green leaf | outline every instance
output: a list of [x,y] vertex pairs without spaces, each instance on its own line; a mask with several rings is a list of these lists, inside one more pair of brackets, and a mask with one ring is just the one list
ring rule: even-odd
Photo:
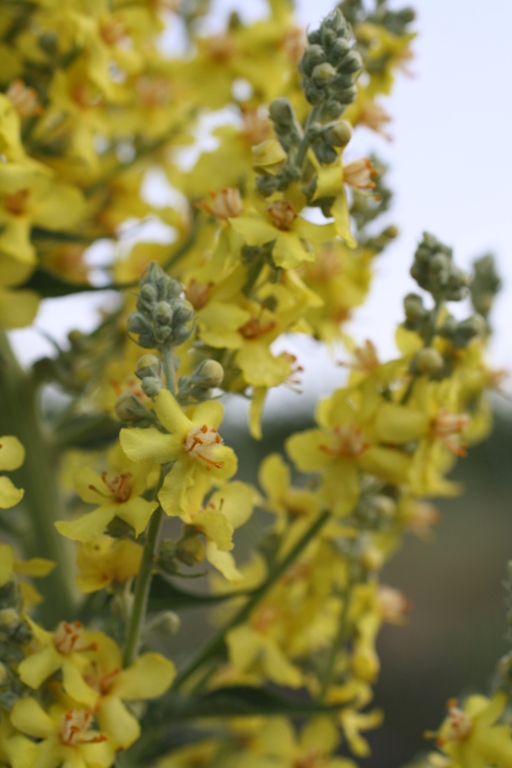
[[229,593],[220,595],[202,594],[189,592],[178,587],[169,579],[162,575],[156,575],[152,580],[148,606],[149,611],[153,612],[170,609],[174,610],[187,608],[206,607],[215,605],[238,596],[246,596],[250,593],[244,592]]
[[248,686],[231,686],[211,691],[197,698],[188,698],[173,694],[172,698],[165,702],[155,715],[158,720],[162,717],[177,720],[185,720],[203,717],[235,717],[270,716],[308,716],[332,713],[351,705],[351,701],[328,705],[317,702],[309,698],[304,691],[298,692],[296,698],[289,698],[267,689]]

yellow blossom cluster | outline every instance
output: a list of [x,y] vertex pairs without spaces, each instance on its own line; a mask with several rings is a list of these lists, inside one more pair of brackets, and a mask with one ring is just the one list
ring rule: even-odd
[[[288,0],[269,0],[266,18],[248,25],[234,12],[220,33],[206,34],[209,3],[171,0],[39,0],[16,3],[0,0],[0,52],[6,63],[0,75],[0,323],[5,330],[31,324],[40,300],[109,288],[120,297],[91,334],[70,331],[67,345],[23,372],[1,331],[0,470],[20,470],[24,491],[0,477],[0,614],[0,768],[193,768],[351,768],[371,750],[362,732],[381,725],[383,714],[371,704],[380,666],[376,643],[382,623],[403,624],[411,605],[404,593],[381,582],[380,571],[410,531],[426,536],[437,515],[428,498],[459,492],[447,474],[469,445],[485,436],[491,425],[484,393],[497,382],[483,360],[489,332],[487,316],[499,284],[491,259],[478,261],[471,279],[455,266],[451,249],[426,232],[414,256],[411,274],[423,293],[406,296],[396,359],[382,362],[371,340],[358,347],[343,326],[368,293],[374,259],[398,233],[394,226],[377,231],[372,223],[390,206],[384,168],[377,159],[344,157],[354,132],[365,126],[381,134],[390,119],[377,99],[389,95],[395,74],[411,56],[410,11],[391,12],[381,0],[372,12],[359,0],[345,0],[308,35],[296,25]],[[317,405],[314,427],[288,435],[283,453],[271,452],[259,466],[258,487],[235,477],[245,458],[224,442],[224,394],[249,400],[249,434],[260,439],[267,391],[282,385],[297,389],[305,363],[283,348],[292,333],[306,335],[321,343],[344,342],[352,357],[341,386]],[[512,740],[505,725],[496,725],[507,699],[500,691],[491,699],[470,696],[462,710],[453,705],[436,738],[452,768],[511,766]],[[193,629],[179,651],[180,608],[216,606],[217,630]],[[470,294],[475,313],[459,322],[449,306]],[[176,33],[189,45],[182,55],[166,51],[166,39]],[[40,593],[19,576],[46,577]],[[237,532],[243,525],[254,551],[246,553]],[[99,248],[105,255],[100,281],[93,269]],[[184,579],[202,580],[203,589],[183,588]],[[254,509],[266,511],[266,527]]]

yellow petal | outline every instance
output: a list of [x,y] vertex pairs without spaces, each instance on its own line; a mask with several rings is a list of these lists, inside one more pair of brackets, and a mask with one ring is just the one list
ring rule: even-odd
[[118,505],[116,512],[117,516],[133,527],[138,537],[144,531],[152,513],[158,508],[158,502],[154,501],[148,501],[140,497],[135,497],[124,503]]
[[311,429],[300,433],[295,434],[288,438],[285,443],[286,451],[298,469],[304,472],[312,472],[324,469],[332,463],[332,458],[325,451],[321,450],[322,446],[326,444],[327,440],[326,436],[322,430],[316,429]]
[[17,573],[34,577],[44,577],[50,574],[56,566],[56,562],[43,558],[35,558],[25,561],[16,561],[14,568]]
[[170,686],[175,676],[175,667],[173,663],[160,654],[151,652],[140,655],[132,666],[121,671],[115,679],[111,690],[113,694],[127,701],[156,698],[162,695]]
[[390,403],[384,403],[378,411],[375,425],[377,438],[380,441],[393,444],[401,444],[420,439],[429,433],[429,417],[421,412],[408,407]]
[[208,541],[206,545],[206,558],[230,583],[235,584],[240,583],[243,579],[243,575],[238,569],[233,555],[229,552],[220,550],[214,541]]
[[185,434],[191,429],[191,423],[174,397],[167,389],[163,389],[158,395],[155,400],[155,411],[162,425],[172,434]]
[[0,470],[12,471],[19,468],[23,463],[25,456],[25,450],[23,446],[17,438],[13,436],[0,436]]
[[98,709],[96,715],[101,731],[109,735],[115,743],[125,750],[138,739],[140,735],[140,726],[138,720],[130,713],[117,696],[109,695],[102,698]]
[[50,716],[46,713],[35,699],[29,697],[17,700],[12,710],[10,718],[13,725],[20,731],[36,738],[47,738],[55,732],[55,726]]
[[258,440],[262,439],[262,431],[261,424],[264,405],[268,390],[268,387],[254,387],[250,404],[249,419],[249,425],[250,433],[253,438]]
[[153,462],[161,464],[170,462],[175,460],[180,448],[180,443],[170,435],[164,434],[152,426],[145,428],[126,428],[121,430],[120,435],[120,442],[123,450],[130,459],[137,462]]
[[24,496],[24,489],[17,489],[9,478],[5,476],[0,476],[0,508],[4,509],[8,509],[16,505]]
[[99,696],[98,692],[89,686],[85,681],[77,668],[72,661],[65,659],[62,665],[63,683],[64,690],[76,701],[86,705],[90,708],[93,708],[97,701]]
[[36,653],[28,657],[21,662],[18,669],[19,675],[22,681],[31,688],[36,689],[51,675],[61,667],[62,659],[55,648],[52,643]]
[[71,521],[59,521],[54,524],[60,534],[68,538],[84,543],[92,542],[103,534],[105,529],[117,514],[117,505],[112,504],[101,506],[96,510]]

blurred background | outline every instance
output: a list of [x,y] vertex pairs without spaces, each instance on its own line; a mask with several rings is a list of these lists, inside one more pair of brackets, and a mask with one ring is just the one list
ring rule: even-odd
[[[407,272],[422,232],[426,229],[454,248],[457,263],[464,267],[486,252],[495,251],[504,285],[491,319],[496,330],[490,353],[492,367],[512,369],[512,262],[510,221],[512,154],[509,149],[512,109],[509,95],[511,0],[489,0],[485,5],[474,0],[416,0],[418,38],[413,44],[412,77],[399,76],[393,95],[381,103],[393,117],[391,143],[363,128],[346,151],[350,161],[374,151],[391,165],[389,180],[396,199],[388,218],[400,228],[401,235],[378,261],[370,300],[353,318],[350,330],[359,342],[369,337],[376,343],[381,360],[395,355],[394,330],[402,318],[402,297],[416,286]],[[476,690],[485,691],[498,658],[507,651],[504,579],[507,559],[512,556],[512,471],[512,416],[505,396],[495,398],[496,424],[493,435],[460,463],[453,476],[463,482],[467,492],[459,498],[439,502],[441,521],[431,544],[411,537],[383,573],[385,582],[404,591],[415,605],[407,627],[385,627],[378,643],[383,665],[375,700],[386,712],[385,727],[369,736],[374,755],[361,763],[369,768],[395,768],[429,747],[421,736],[425,728],[436,728],[444,716],[446,699]],[[283,388],[271,394],[264,424],[264,440],[258,444],[247,440],[245,405],[236,400],[228,404],[228,422],[222,436],[246,457],[246,479],[254,481],[256,469],[265,452],[278,449],[287,433],[311,425],[314,402],[343,381],[345,373],[336,363],[345,355],[339,350],[331,357],[309,340],[286,340],[286,349],[296,353],[305,370],[302,396]],[[75,297],[44,302],[36,327],[63,342],[70,329],[90,330],[97,322],[97,310],[106,297]],[[36,330],[22,330],[11,334],[17,351],[25,363],[52,352],[47,342]],[[221,27],[226,15],[235,8],[243,18],[255,18],[265,11],[263,0],[213,0],[216,11],[211,28]],[[314,27],[333,6],[332,0],[297,0],[297,13],[303,23]],[[410,3],[401,0],[390,5],[396,9]],[[511,393],[510,378],[503,387]]]

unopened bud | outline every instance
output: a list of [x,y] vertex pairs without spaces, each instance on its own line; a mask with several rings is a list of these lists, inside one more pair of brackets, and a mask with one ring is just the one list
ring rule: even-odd
[[160,613],[146,625],[145,630],[157,632],[168,637],[174,637],[178,632],[181,626],[181,618],[173,611],[167,610]]
[[319,162],[326,165],[334,163],[338,158],[338,152],[328,143],[324,141],[316,142],[312,147],[315,155]]
[[404,309],[407,323],[412,326],[416,326],[426,318],[427,312],[423,304],[422,297],[414,293],[410,293],[404,297]]
[[388,496],[380,494],[377,495],[372,498],[372,503],[378,514],[384,518],[391,519],[395,516],[397,507],[396,506],[396,502]]
[[116,416],[120,421],[127,422],[138,422],[141,420],[147,421],[149,413],[146,407],[131,393],[127,392],[120,395],[115,402],[114,409]]
[[323,63],[318,65],[313,69],[312,76],[313,82],[317,85],[323,85],[333,79],[336,75],[336,71],[334,67],[327,62]]
[[135,374],[139,379],[143,379],[147,377],[160,377],[162,370],[162,365],[160,359],[154,355],[150,354],[146,354],[139,358],[135,370]]
[[373,683],[380,670],[380,664],[378,656],[373,648],[366,646],[355,648],[351,661],[351,665],[353,673],[358,679],[368,683]]
[[173,322],[173,307],[168,302],[162,301],[157,304],[155,311],[155,319],[157,323],[161,325],[170,326]]
[[335,42],[331,48],[330,53],[330,57],[331,61],[334,65],[338,65],[347,55],[351,49],[351,45],[346,39],[342,38],[338,38]]
[[324,131],[324,135],[327,142],[331,145],[337,147],[345,147],[349,142],[352,136],[352,129],[351,124],[344,120],[341,120],[337,122],[327,126]]
[[342,114],[344,110],[344,106],[338,101],[334,100],[330,100],[324,105],[323,110],[323,114],[325,118],[330,120],[334,120]]
[[325,52],[321,45],[317,44],[313,44],[306,48],[299,65],[300,70],[306,75],[310,76],[314,68],[321,63],[325,62],[326,58]]
[[132,333],[139,334],[150,333],[152,328],[150,320],[144,315],[140,312],[134,312],[129,315],[128,321],[128,330]]
[[444,364],[444,360],[439,351],[432,347],[425,347],[418,352],[414,360],[414,364],[417,371],[422,374],[432,374],[440,370]]
[[343,60],[340,67],[343,73],[348,73],[353,74],[363,68],[363,61],[359,51],[351,50]]
[[214,388],[220,386],[224,377],[224,370],[221,364],[217,361],[209,359],[201,363],[191,377],[191,381],[196,385],[200,385],[209,388]]
[[191,567],[200,563],[205,559],[205,548],[203,543],[199,538],[192,536],[187,538],[178,545],[176,552],[176,558],[185,564]]
[[140,295],[143,299],[149,303],[155,302],[158,297],[158,292],[155,285],[147,283],[141,287]]
[[173,317],[173,325],[176,327],[188,323],[194,316],[194,309],[191,303],[185,299],[176,299],[173,304],[173,308],[174,312]]
[[145,395],[153,400],[159,394],[163,387],[161,379],[155,377],[149,376],[142,379],[141,387]]
[[283,97],[272,100],[269,106],[269,116],[274,122],[283,125],[287,125],[293,123],[294,119],[294,114],[293,109],[289,100]]

